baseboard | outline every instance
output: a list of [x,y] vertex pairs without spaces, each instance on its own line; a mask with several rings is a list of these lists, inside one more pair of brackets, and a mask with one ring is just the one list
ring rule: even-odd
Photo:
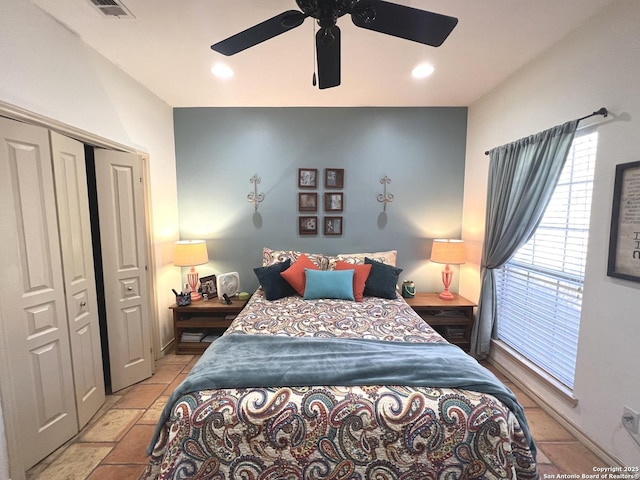
[[[528,376],[535,375],[535,369],[523,364],[521,360],[511,355],[508,350],[499,346],[500,353],[499,356],[507,358],[513,368],[507,368],[496,360],[492,346],[492,353],[487,360],[493,367],[513,383],[536,402],[539,406],[544,411],[569,432],[582,444],[608,466],[613,467],[624,467],[625,465],[616,457],[608,452],[586,434],[572,422],[559,412],[549,403],[535,392],[529,383],[521,380]],[[546,383],[548,379],[542,378],[536,378],[541,383]],[[514,375],[514,369],[518,372]]]
[[173,339],[161,349],[161,357],[164,356],[173,352],[175,348],[175,339]]

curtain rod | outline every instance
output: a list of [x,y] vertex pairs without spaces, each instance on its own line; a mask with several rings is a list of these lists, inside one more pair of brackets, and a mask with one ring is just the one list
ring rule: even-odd
[[[607,117],[609,112],[608,112],[607,108],[603,107],[598,110],[588,115],[578,118],[577,121],[578,122],[597,115],[601,115],[606,118]],[[485,155],[489,155],[490,151],[485,151]]]

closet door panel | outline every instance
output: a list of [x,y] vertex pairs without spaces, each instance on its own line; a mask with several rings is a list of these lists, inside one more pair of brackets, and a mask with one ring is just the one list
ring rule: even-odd
[[73,386],[69,339],[62,273],[49,139],[47,130],[0,118],[0,167],[3,173],[0,177],[0,242],[0,263],[4,271],[0,278],[0,316],[4,324],[3,348],[9,353],[13,404],[19,432],[19,443],[25,468],[32,466],[68,440],[78,431]]
[[142,160],[135,154],[95,149],[99,217],[104,279],[112,391],[117,391],[151,376],[153,367],[149,312],[149,294],[147,277],[145,232],[144,195],[142,180]]
[[93,256],[84,146],[76,140],[51,132],[51,140],[62,255],[73,367],[75,393],[79,426],[82,429],[105,402],[105,392]]

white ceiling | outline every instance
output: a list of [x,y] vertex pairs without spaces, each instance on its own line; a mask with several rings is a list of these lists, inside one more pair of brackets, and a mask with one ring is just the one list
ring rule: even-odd
[[[88,0],[31,0],[104,56],[173,107],[203,106],[468,106],[614,0],[393,0],[400,4],[457,17],[460,22],[441,47],[435,48],[354,27],[348,15],[340,18],[338,24],[342,32],[342,84],[336,88],[320,90],[311,83],[314,66],[313,21],[309,17],[302,26],[231,57],[226,57],[210,49],[210,45],[284,11],[298,8],[294,0],[121,0],[133,14],[135,19],[116,19],[104,17]],[[421,61],[435,65],[435,74],[419,82],[411,77],[411,69]],[[234,69],[235,75],[229,81],[215,78],[209,69],[219,61]]]

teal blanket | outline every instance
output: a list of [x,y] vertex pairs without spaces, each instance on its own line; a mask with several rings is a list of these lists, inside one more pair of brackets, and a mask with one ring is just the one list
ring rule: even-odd
[[171,395],[164,409],[147,452],[151,453],[161,429],[170,416],[173,406],[183,394],[205,389],[331,385],[340,386],[392,385],[458,388],[493,395],[515,414],[526,437],[535,458],[536,451],[523,409],[512,392],[489,371],[455,345],[444,343],[411,343],[364,339],[300,337],[237,334],[228,334],[214,341],[194,366],[189,374]]

